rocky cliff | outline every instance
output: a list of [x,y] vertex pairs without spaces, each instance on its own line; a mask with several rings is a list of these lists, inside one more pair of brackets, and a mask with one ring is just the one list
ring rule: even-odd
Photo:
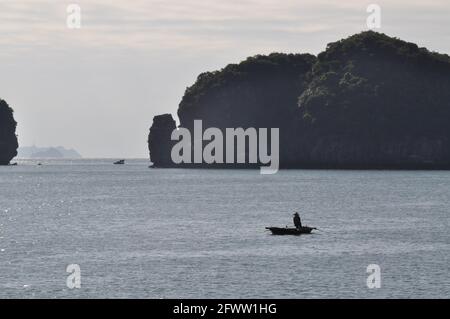
[[13,157],[14,158],[17,154],[18,143],[16,134],[15,133],[17,124],[13,116],[13,110],[9,106],[6,101],[0,99],[0,165],[8,165]]
[[150,159],[155,167],[169,167],[173,166],[171,159],[171,149],[173,144],[171,140],[171,134],[174,129],[176,129],[176,125],[175,121],[170,114],[165,114],[154,117],[152,126],[151,126],[148,138],[148,145],[150,153]]
[[[238,127],[280,127],[280,159],[282,167],[355,168],[450,168],[450,61],[450,57],[386,35],[369,31],[329,44],[324,52],[315,57],[308,54],[275,54],[251,57],[238,64],[232,64],[219,71],[200,74],[195,84],[187,89],[177,111],[181,127],[192,128],[193,119],[203,119],[203,127],[233,128]],[[175,124],[171,115],[164,115],[165,121],[154,121],[148,141],[161,141],[148,144],[155,166],[172,166],[170,158],[170,133]]]

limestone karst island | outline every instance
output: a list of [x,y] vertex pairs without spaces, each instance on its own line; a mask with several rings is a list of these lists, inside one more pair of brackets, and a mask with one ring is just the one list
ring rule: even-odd
[[9,106],[7,102],[1,99],[0,100],[0,165],[8,165],[13,157],[14,158],[17,154],[18,143],[16,133],[16,126],[17,124],[13,116],[13,110]]
[[[280,166],[286,168],[371,168],[450,169],[450,66],[450,57],[380,33],[367,31],[327,45],[325,51],[316,56],[309,54],[286,54],[276,53],[251,57],[238,64],[231,64],[218,71],[202,73],[191,87],[187,88],[178,108],[179,127],[192,129],[194,120],[202,120],[203,128],[265,128],[278,127],[280,131]],[[174,164],[171,159],[171,133],[176,127],[176,122],[170,113],[154,117],[148,139],[150,159],[154,167],[190,167],[196,164]],[[212,165],[199,165],[205,167],[216,167]]]

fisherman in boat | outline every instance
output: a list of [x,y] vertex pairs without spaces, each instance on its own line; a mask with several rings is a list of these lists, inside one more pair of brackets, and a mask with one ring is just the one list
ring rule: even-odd
[[295,212],[293,216],[294,216],[293,219],[294,224],[297,229],[303,228],[302,227],[301,219],[300,217],[298,213],[299,212]]

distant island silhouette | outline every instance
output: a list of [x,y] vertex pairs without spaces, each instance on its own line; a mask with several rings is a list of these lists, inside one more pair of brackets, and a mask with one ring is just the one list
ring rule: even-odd
[[[287,54],[277,53],[250,57],[238,64],[231,64],[218,71],[202,73],[191,87],[187,88],[178,108],[180,127],[192,129],[194,120],[199,119],[203,121],[203,128],[265,128],[280,127],[280,167],[285,168],[337,168],[360,169],[384,168],[401,169],[450,169],[450,57],[445,54],[439,54],[405,41],[372,31],[366,31],[327,45],[326,50],[317,56],[309,54]],[[177,124],[171,114],[154,116],[148,139],[150,159],[154,167],[218,167],[214,164],[173,164],[170,153],[174,144],[170,137]],[[245,164],[221,165],[227,167],[247,166]]]
[[44,147],[31,146],[27,147],[19,147],[17,158],[28,158],[32,159],[35,158],[53,158],[57,159],[59,158],[64,159],[62,158],[71,159],[78,159],[83,157],[74,149],[67,149],[61,146],[53,147]]
[[17,155],[18,142],[16,134],[16,129],[17,123],[14,118],[13,114],[13,110],[6,101],[0,99],[0,165],[8,165],[12,159]]

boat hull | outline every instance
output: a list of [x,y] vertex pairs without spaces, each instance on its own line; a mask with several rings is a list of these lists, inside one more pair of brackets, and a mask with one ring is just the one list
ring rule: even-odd
[[273,227],[266,227],[266,229],[271,231],[273,235],[298,235],[296,236],[303,234],[309,234],[316,228],[304,226],[306,227],[296,228],[291,228],[285,227],[287,228]]

